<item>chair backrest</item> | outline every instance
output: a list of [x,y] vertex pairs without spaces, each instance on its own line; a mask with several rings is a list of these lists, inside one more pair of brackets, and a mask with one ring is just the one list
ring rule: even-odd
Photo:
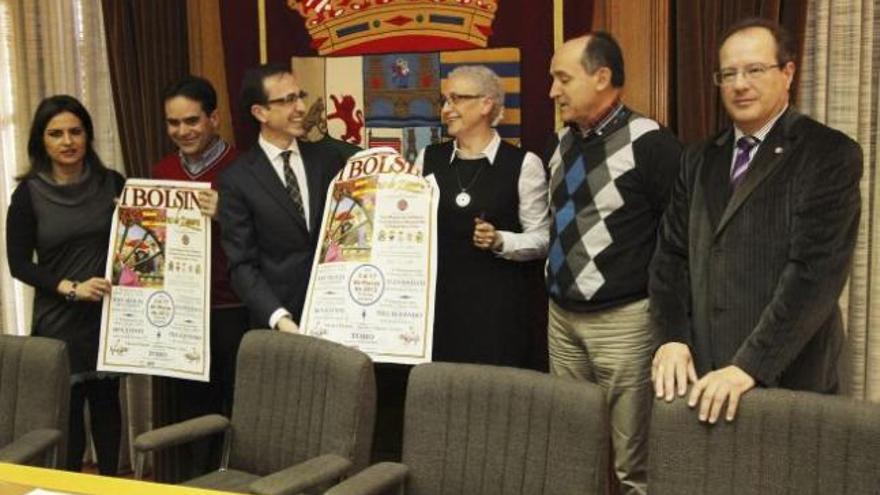
[[410,469],[405,493],[421,495],[444,494],[600,494],[604,492],[608,458],[608,430],[604,394],[598,386],[527,370],[491,366],[441,363],[432,363],[414,367],[409,379],[405,410],[403,461]]
[[62,438],[57,449],[57,463],[64,466],[69,413],[70,371],[67,352],[63,342],[50,338],[0,335],[0,447],[7,445],[29,431],[44,428],[56,429],[62,432]]
[[266,475],[322,454],[335,453],[351,460],[356,470],[368,466],[375,417],[376,387],[372,360],[362,352],[323,339],[274,331],[253,330],[245,335],[238,354],[232,422],[232,440],[229,467],[261,475]]
[[650,437],[649,488],[651,494],[708,493],[740,495],[788,493],[843,494],[877,494],[880,489],[880,405],[839,397],[777,389],[754,389],[742,398],[735,421],[728,423],[722,419],[714,426],[699,423],[696,411],[688,407],[685,400],[654,403]]

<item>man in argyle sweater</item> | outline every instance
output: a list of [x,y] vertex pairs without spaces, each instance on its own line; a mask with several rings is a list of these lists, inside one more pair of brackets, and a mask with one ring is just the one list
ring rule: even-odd
[[550,172],[550,207],[553,218],[547,268],[547,285],[550,298],[548,338],[551,373],[599,383],[606,389],[616,473],[626,494],[646,493],[647,444],[652,397],[650,362],[657,342],[649,318],[647,293],[648,265],[655,247],[657,227],[677,173],[681,147],[675,137],[656,122],[632,111],[620,102],[624,81],[622,50],[608,33],[597,32],[567,42],[555,52],[551,66],[553,81],[550,93],[568,126],[557,133],[547,156]]

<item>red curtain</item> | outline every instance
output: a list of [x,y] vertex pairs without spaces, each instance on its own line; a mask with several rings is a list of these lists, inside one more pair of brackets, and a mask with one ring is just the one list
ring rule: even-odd
[[188,73],[189,65],[186,9],[176,0],[157,0],[149,2],[140,2],[133,0],[103,0],[102,4],[109,62],[115,107],[126,171],[128,177],[150,177],[150,167],[173,147],[165,132],[161,98],[161,92],[164,86]]
[[[674,4],[675,37],[674,44],[675,50],[674,88],[671,100],[678,136],[685,143],[696,142],[729,125],[729,121],[721,103],[717,87],[712,82],[712,72],[717,68],[720,37],[727,28],[740,19],[748,17],[762,17],[779,22],[787,29],[798,44],[797,51],[802,54],[802,43],[806,20],[807,2],[799,0],[735,0],[720,2],[697,0],[677,0]],[[797,87],[796,80],[793,89]]]

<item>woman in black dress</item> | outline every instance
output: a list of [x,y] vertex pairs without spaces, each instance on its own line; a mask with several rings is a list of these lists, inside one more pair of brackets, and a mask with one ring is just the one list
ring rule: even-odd
[[535,317],[528,310],[535,305],[527,300],[529,279],[523,262],[543,258],[547,251],[549,227],[546,175],[541,160],[535,155],[503,141],[494,128],[503,113],[504,93],[499,77],[485,66],[460,66],[448,74],[442,98],[442,117],[452,141],[425,147],[417,160],[426,176],[433,173],[440,187],[440,201],[438,217],[438,264],[433,351],[433,361],[468,362],[523,367],[529,364],[529,327]]
[[102,300],[110,291],[110,282],[103,278],[114,202],[124,183],[122,176],[104,166],[92,146],[94,134],[91,117],[79,101],[65,94],[45,98],[35,111],[28,143],[30,169],[21,176],[7,213],[7,256],[12,276],[35,288],[31,334],[63,340],[67,347],[72,373],[71,386],[69,436],[66,457],[67,469],[81,471],[85,443],[84,426],[84,404],[88,401],[100,474],[116,475],[121,431],[118,377],[96,371],[97,354]]

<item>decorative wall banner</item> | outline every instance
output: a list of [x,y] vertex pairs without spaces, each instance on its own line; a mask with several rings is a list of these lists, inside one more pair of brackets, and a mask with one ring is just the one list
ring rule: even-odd
[[363,146],[365,125],[364,114],[364,88],[362,76],[363,70],[363,57],[342,57],[340,58],[330,58],[326,60],[325,90],[326,96],[324,104],[329,135],[352,144]]
[[387,127],[391,128],[414,127],[440,127],[440,106],[437,100],[441,90],[440,85],[439,54],[433,53],[411,53],[370,56],[365,56],[363,76],[365,91],[366,122],[369,127]]
[[441,139],[441,129],[437,127],[409,127],[405,128],[380,128],[368,129],[367,148],[390,147],[402,155],[410,164],[415,162],[419,151],[430,144],[438,143]]
[[97,370],[166,376],[203,381],[209,381],[210,361],[210,329],[211,221],[199,211],[197,192],[210,187],[209,183],[128,179],[113,217],[105,276],[112,281],[111,295],[104,298]]
[[480,47],[485,47],[492,32],[492,26],[499,0],[288,0],[287,6],[302,15],[311,39],[311,47],[317,50],[320,55],[339,54],[387,53],[401,51],[434,51]]
[[314,142],[323,138],[328,132],[325,106],[326,96],[325,74],[326,70],[326,59],[321,57],[294,57],[292,61],[292,68],[297,77],[299,84],[308,91],[310,106],[304,125],[308,131],[305,137],[306,140]]
[[407,160],[414,161],[420,147],[440,141],[440,98],[443,81],[454,68],[460,65],[485,64],[500,76],[506,92],[504,116],[497,128],[503,138],[515,144],[520,143],[520,77],[519,50],[515,48],[498,48],[435,53],[407,53],[357,57],[322,58],[318,57],[293,57],[291,63],[301,85],[310,95],[310,106],[307,119],[308,139],[319,140],[325,132],[333,137],[362,147],[389,146],[401,152]]
[[391,148],[375,148],[358,153],[351,158],[328,189],[318,248],[313,265],[300,327],[305,334],[326,338],[365,351],[374,361],[414,364],[430,361],[433,341],[433,307],[436,271],[436,226],[439,190],[432,177],[422,178],[422,171]]
[[[521,77],[519,98],[522,111],[517,136],[521,137],[523,147],[540,155],[544,153],[548,138],[554,131],[554,104],[548,96],[550,86],[549,65],[554,49],[554,18],[564,29],[566,38],[587,32],[592,25],[593,0],[498,0],[491,25],[491,35],[487,35],[485,45],[469,45],[465,47],[433,46],[428,37],[422,37],[420,42],[409,42],[382,50],[362,47],[356,51],[335,51],[333,55],[372,55],[390,53],[433,52],[475,48],[516,47],[520,53]],[[221,1],[222,29],[228,90],[235,97],[240,94],[242,77],[246,69],[260,64],[260,47],[264,48],[267,62],[286,63],[293,57],[313,57],[321,53],[313,46],[307,20],[296,7],[303,2],[284,1],[266,1],[262,14],[258,8],[259,2]],[[248,113],[243,111],[233,116],[237,144],[242,148],[250,147],[256,140],[257,129]],[[452,1],[431,1],[431,6],[419,0],[419,14],[426,16],[438,14],[443,6],[453,5]],[[338,2],[310,2],[315,11],[320,3],[330,5],[346,3],[352,6],[363,1]],[[424,24],[412,23],[412,31],[422,31]],[[264,43],[260,42],[260,25],[265,26]],[[371,0],[371,4],[387,3],[382,0]],[[390,4],[406,4],[407,0],[400,0]]]

